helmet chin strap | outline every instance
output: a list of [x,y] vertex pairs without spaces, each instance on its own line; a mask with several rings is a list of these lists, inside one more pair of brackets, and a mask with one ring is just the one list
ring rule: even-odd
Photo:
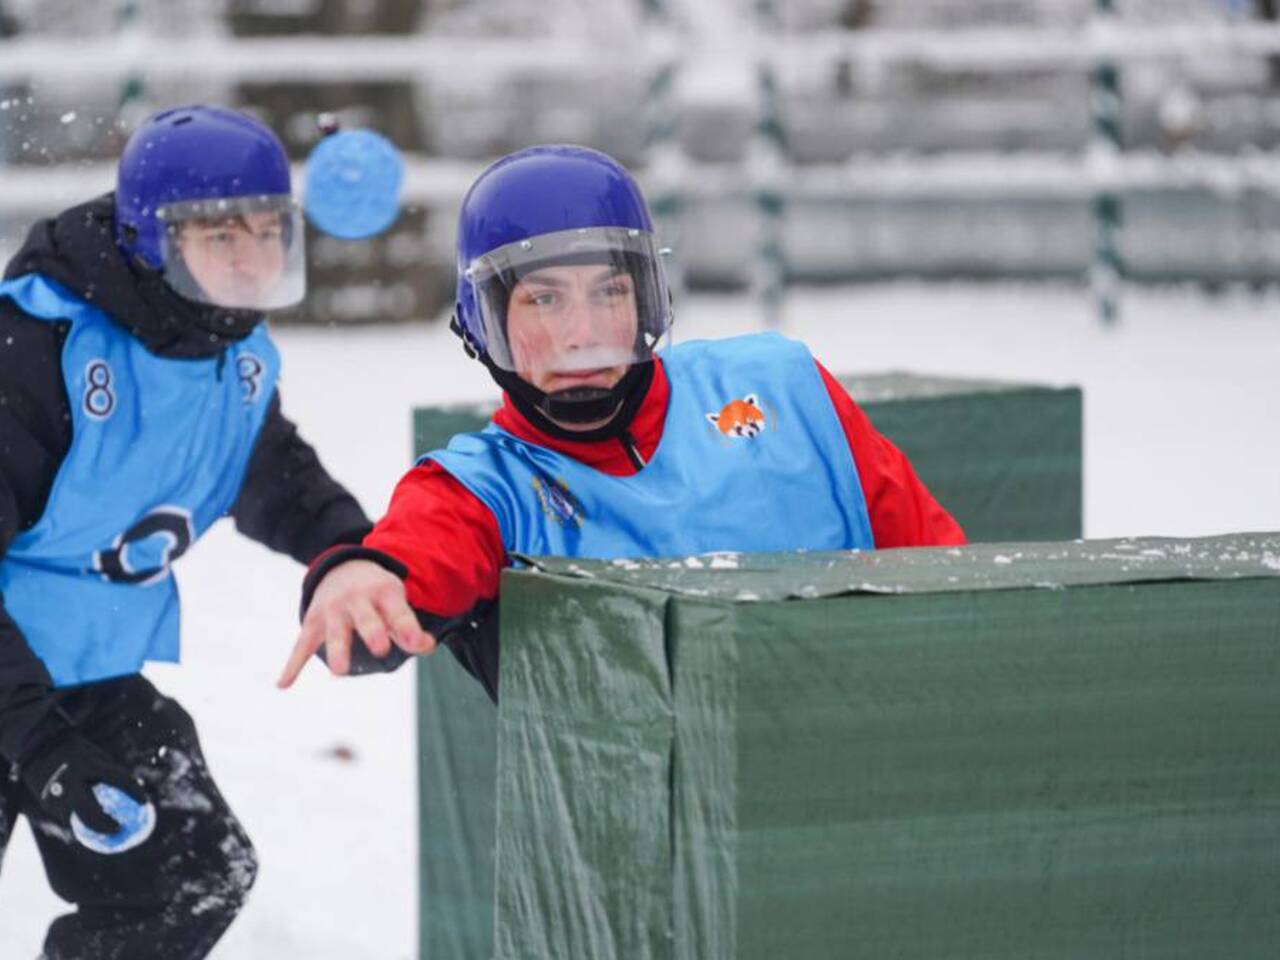
[[[610,388],[592,387],[561,390],[548,393],[540,390],[511,371],[504,370],[494,365],[487,355],[481,354],[482,361],[494,379],[508,394],[519,411],[545,432],[560,439],[582,441],[602,440],[617,437],[627,429],[647,392],[653,376],[653,362],[649,361],[632,364],[616,385]],[[565,425],[598,423],[602,425],[587,430],[573,429]]]
[[622,397],[618,396],[613,388],[587,387],[561,390],[543,394],[542,400],[535,406],[548,418],[556,422],[574,424],[588,424],[611,418],[621,405]]

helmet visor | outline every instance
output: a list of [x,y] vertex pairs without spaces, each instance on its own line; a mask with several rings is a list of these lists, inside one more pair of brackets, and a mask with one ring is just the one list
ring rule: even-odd
[[160,207],[156,213],[164,228],[161,246],[165,278],[170,287],[187,299],[222,307],[255,310],[272,310],[299,304],[305,293],[305,234],[301,211],[288,194],[189,201]]
[[531,383],[547,383],[550,377],[558,388],[568,388],[652,357],[655,346],[671,325],[670,299],[659,252],[653,234],[628,228],[596,227],[550,233],[506,245],[472,261],[464,273],[474,287],[488,355],[496,366],[514,372]]

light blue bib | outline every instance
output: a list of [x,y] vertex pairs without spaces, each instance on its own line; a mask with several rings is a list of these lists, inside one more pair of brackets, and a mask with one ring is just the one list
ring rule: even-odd
[[145,660],[177,661],[179,653],[179,597],[169,565],[234,504],[280,370],[278,353],[262,325],[220,358],[188,360],[158,358],[100,310],[38,274],[0,283],[0,295],[12,298],[29,316],[71,323],[61,358],[72,421],[72,440],[39,521],[13,541],[0,564],[0,588],[7,609],[59,687],[138,672]]
[[715,551],[762,551],[870,549],[874,546],[863,493],[849,446],[816,364],[805,346],[772,333],[714,341],[689,341],[667,349],[662,356],[671,390],[662,438],[649,463],[633,476],[613,477],[552,450],[525,442],[491,424],[480,433],[455,436],[447,448],[427,455],[473,492],[496,515],[505,547],[510,553],[608,558],[685,555]]

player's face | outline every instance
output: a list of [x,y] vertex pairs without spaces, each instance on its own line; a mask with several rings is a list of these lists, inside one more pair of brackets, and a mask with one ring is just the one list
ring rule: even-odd
[[183,259],[193,278],[211,302],[226,306],[251,307],[266,302],[284,272],[286,256],[283,220],[276,211],[255,211],[219,220],[199,220],[182,225],[178,240]]
[[507,334],[517,375],[544,392],[587,387],[611,388],[621,379],[630,364],[638,329],[638,314],[634,281],[628,272],[612,265],[551,266],[526,275],[513,288],[507,309]]

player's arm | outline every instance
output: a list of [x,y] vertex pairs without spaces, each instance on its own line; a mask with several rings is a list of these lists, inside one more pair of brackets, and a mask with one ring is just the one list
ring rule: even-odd
[[922,546],[961,545],[967,542],[964,532],[955,520],[937,501],[921,481],[906,456],[875,428],[836,378],[819,363],[818,367],[852,452],[867,505],[875,546],[879,548]]
[[[60,358],[66,328],[27,316],[11,300],[0,298],[0,418],[0,559],[13,539],[40,519],[57,472],[71,443],[70,421]],[[0,755],[13,761],[61,725],[53,715],[52,684],[46,668],[29,646],[22,631],[5,610],[0,597]]]
[[[22,630],[8,613],[0,595],[0,756],[14,765],[60,732],[65,724],[57,714],[52,696],[53,682],[46,668],[30,647]],[[15,490],[12,458],[5,456],[0,459],[0,559],[4,556],[14,537],[35,519],[25,516],[19,489]],[[6,450],[13,449],[4,442],[15,437],[14,420],[6,412],[0,412],[0,443]]]
[[312,655],[321,652],[333,673],[346,674],[361,660],[360,640],[371,656],[398,664],[404,654],[431,653],[439,642],[449,643],[461,662],[495,696],[494,656],[471,648],[477,622],[496,598],[499,574],[507,561],[495,517],[478,499],[441,468],[429,462],[412,470],[399,482],[387,512],[360,546],[340,546],[316,558],[304,582],[302,629],[278,685],[289,687]]
[[[92,745],[57,706],[50,674],[29,645],[23,631],[6,610],[0,596],[0,757],[8,762],[8,776],[19,778],[48,817],[67,827],[73,812],[99,832],[114,832],[119,826],[105,814],[88,788],[95,782],[112,784],[142,802],[145,797],[132,775]],[[0,298],[0,491],[0,559],[18,534],[34,525],[43,514],[52,484],[70,443],[70,416],[60,360],[66,327],[30,318],[8,299]]]
[[44,665],[31,649],[22,631],[4,608],[0,596],[0,756],[13,764],[58,732],[64,725],[55,714],[55,704],[51,696],[53,687],[52,681]]
[[[7,761],[6,776],[26,787],[31,802],[39,806],[46,817],[68,828],[73,814],[92,829],[102,833],[115,833],[121,825],[103,810],[91,787],[104,782],[130,796],[138,803],[146,803],[146,793],[131,772],[88,739],[54,699],[53,682],[42,661],[32,652],[20,627],[7,612],[0,597],[0,757]],[[9,483],[0,480],[0,557],[11,541],[14,498]]]
[[255,445],[237,500],[230,511],[238,530],[251,538],[302,563],[310,563],[323,551],[338,543],[359,543],[373,526],[356,500],[324,467],[314,449],[298,433],[296,426],[282,412],[278,390],[273,396]]

